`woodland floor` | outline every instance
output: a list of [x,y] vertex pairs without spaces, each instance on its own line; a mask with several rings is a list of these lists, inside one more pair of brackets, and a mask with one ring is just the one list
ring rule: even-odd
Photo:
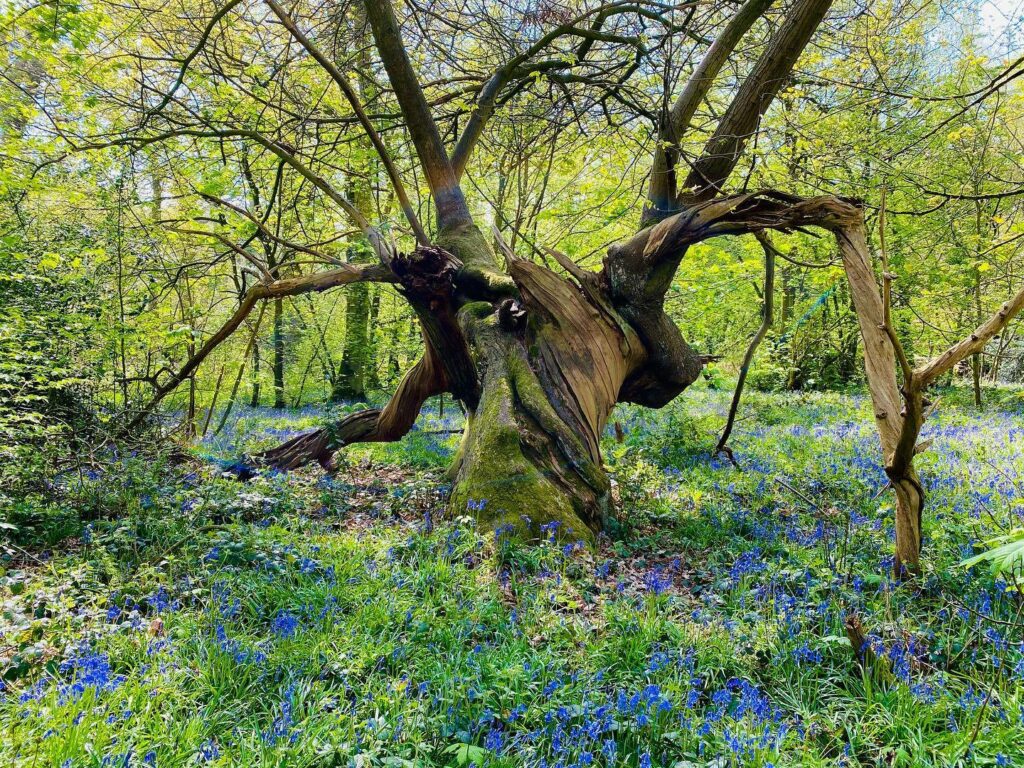
[[[1024,518],[1024,401],[1012,394],[980,414],[946,395],[925,431],[935,442],[919,463],[928,495],[924,580],[910,588],[889,581],[893,537],[891,499],[883,493],[877,444],[864,399],[842,395],[749,395],[732,443],[742,468],[708,458],[729,394],[704,390],[686,394],[664,412],[621,411],[625,441],[606,440],[606,457],[620,494],[620,525],[596,552],[565,541],[528,546],[475,532],[470,520],[443,517],[442,469],[457,439],[458,417],[429,412],[403,444],[353,448],[333,479],[313,470],[237,482],[206,459],[179,466],[130,455],[54,479],[59,502],[26,502],[17,509],[0,587],[0,766],[543,766],[1024,765],[1024,658],[1014,600],[984,569],[958,566],[976,547]],[[199,456],[229,458],[322,420],[322,409],[298,412],[244,411],[228,432],[196,446]],[[881,661],[865,673],[853,658],[843,622],[851,612],[859,616]]]

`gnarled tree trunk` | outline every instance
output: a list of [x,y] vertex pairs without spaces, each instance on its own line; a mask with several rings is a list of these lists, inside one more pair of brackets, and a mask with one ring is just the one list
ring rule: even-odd
[[458,511],[474,501],[480,517],[489,525],[509,524],[527,529],[554,522],[562,535],[588,537],[604,528],[612,506],[609,482],[602,465],[599,441],[624,381],[645,355],[638,337],[606,301],[594,275],[582,275],[576,284],[533,262],[512,261],[509,271],[521,297],[502,301],[495,310],[489,304],[475,303],[463,308],[460,318],[481,376],[481,401],[469,418],[456,472],[451,506]]
[[[751,193],[699,202],[610,249],[601,273],[586,272],[555,251],[567,277],[507,252],[508,268],[499,274],[485,237],[471,224],[446,233],[446,247],[426,246],[391,261],[391,269],[423,327],[428,353],[397,390],[386,409],[349,416],[338,425],[299,437],[260,458],[285,469],[314,459],[329,467],[333,451],[351,442],[395,439],[410,429],[426,397],[447,390],[462,401],[468,422],[453,470],[452,513],[473,512],[487,528],[509,525],[536,536],[541,526],[554,526],[563,537],[590,538],[605,527],[611,508],[610,484],[603,469],[599,441],[615,403],[627,401],[657,406],[669,401],[698,377],[702,362],[652,296],[641,288],[690,245],[714,236],[818,226],[840,233],[860,225],[860,209],[848,201],[827,197],[804,200],[774,193]],[[848,241],[863,249],[863,236]]]
[[[410,429],[426,397],[455,388],[467,411],[466,430],[452,470],[453,484],[450,507],[454,513],[474,512],[486,527],[510,525],[528,534],[539,535],[541,527],[554,522],[560,536],[590,539],[604,527],[611,509],[610,483],[602,467],[599,440],[626,379],[646,357],[638,336],[611,306],[597,275],[580,272],[576,283],[532,262],[513,260],[507,273],[517,295],[494,301],[470,301],[454,310],[458,282],[466,267],[451,252],[432,246],[392,262],[404,293],[420,314],[429,353],[405,380],[383,411],[367,411],[349,417],[336,426],[300,436],[260,458],[285,469],[313,460],[330,467],[332,452],[351,442],[396,439]],[[488,246],[479,232],[462,232],[455,242],[462,252]]]
[[[727,194],[724,190],[747,143],[830,8],[833,0],[789,0],[753,63],[681,183],[676,182],[692,117],[711,92],[726,62],[773,1],[747,0],[730,16],[675,102],[660,109],[647,203],[639,233],[609,249],[600,273],[588,272],[552,251],[567,277],[508,253],[504,270],[475,223],[460,182],[490,116],[544,74],[567,73],[584,63],[598,67],[593,85],[605,94],[596,104],[620,97],[621,82],[610,76],[605,63],[622,57],[609,51],[589,62],[599,43],[645,50],[643,38],[604,29],[608,20],[631,13],[644,25],[666,22],[677,32],[672,15],[627,2],[596,5],[559,21],[535,42],[505,59],[474,91],[468,119],[444,133],[459,139],[447,147],[412,64],[391,0],[361,3],[380,60],[436,214],[436,235],[427,237],[395,163],[374,124],[391,109],[368,114],[347,73],[310,38],[277,0],[266,3],[292,37],[340,89],[353,114],[344,120],[360,126],[378,156],[418,246],[409,255],[394,254],[366,215],[369,200],[352,202],[306,162],[304,149],[249,129],[215,132],[171,129],[166,135],[231,136],[257,145],[339,207],[364,234],[381,264],[334,263],[333,269],[285,279],[268,271],[227,321],[179,371],[157,382],[154,398],[127,426],[134,426],[242,323],[256,302],[371,281],[396,283],[418,319],[425,348],[384,409],[369,409],[291,440],[259,458],[285,469],[314,460],[329,468],[337,450],[353,442],[394,440],[409,432],[426,398],[449,392],[467,412],[466,429],[453,471],[452,511],[472,509],[487,527],[509,524],[537,534],[539,527],[557,522],[561,535],[588,538],[605,526],[610,509],[610,486],[601,462],[600,436],[617,401],[661,408],[697,379],[703,362],[665,311],[665,296],[690,246],[708,238],[817,227],[835,234],[850,283],[865,350],[865,363],[886,472],[897,494],[897,573],[918,570],[924,495],[912,464],[923,417],[925,387],[952,365],[979,351],[1024,305],[1024,290],[968,338],[918,370],[912,370],[888,319],[887,269],[881,296],[867,250],[860,204],[840,197],[799,198],[773,191]],[[286,243],[248,215],[265,237]],[[155,111],[172,102],[176,84]],[[896,361],[903,371],[902,387],[897,381]]]

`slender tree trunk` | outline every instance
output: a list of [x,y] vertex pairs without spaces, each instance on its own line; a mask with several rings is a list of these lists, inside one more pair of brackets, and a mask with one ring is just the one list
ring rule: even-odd
[[273,326],[273,369],[274,391],[274,408],[286,408],[285,389],[285,349],[283,299],[276,299],[274,303]]
[[365,385],[367,390],[375,391],[381,388],[377,357],[374,352],[376,348],[375,329],[380,326],[381,318],[381,291],[371,286],[371,297],[367,336],[370,353],[365,375]]
[[[190,438],[195,437],[197,433],[197,425],[196,421],[197,417],[196,382],[195,373],[189,377],[188,400],[188,404],[186,418],[186,435]],[[195,354],[195,344],[190,344],[188,349],[190,356]]]
[[983,403],[982,399],[981,380],[982,376],[981,365],[981,356],[980,353],[972,355],[971,362],[974,403],[977,408],[981,408]]
[[[982,375],[982,359],[980,351],[971,356],[971,364],[974,399],[974,403],[977,408],[982,408],[982,391],[981,387]],[[980,324],[983,319],[981,296],[981,271],[975,266],[974,273],[973,300],[975,315],[974,321],[975,325]]]
[[346,400],[362,400],[366,399],[367,383],[367,374],[372,361],[372,352],[369,335],[370,301],[368,285],[357,285],[348,292],[346,298],[345,329],[342,361],[332,386],[331,398],[335,401]]
[[[121,407],[127,409],[129,405],[129,389],[127,369],[127,360],[126,339],[127,331],[125,322],[126,318],[124,298],[124,282],[123,211],[124,199],[123,178],[119,178],[117,185],[117,214],[115,223],[116,231],[115,250],[117,267],[116,288],[118,299],[118,329],[119,359],[121,379],[120,383],[122,400]],[[154,187],[158,177],[154,174]]]
[[[368,373],[373,361],[369,327],[371,304],[370,286],[366,284],[353,285],[346,295],[345,326],[341,364],[332,387],[331,400],[366,400]],[[374,201],[371,180],[376,171],[376,163],[369,158],[370,148],[364,146],[366,161],[355,160],[349,170],[350,184],[350,195],[354,205],[361,210],[372,210]],[[364,43],[369,36],[365,18],[356,4],[353,22],[355,37]],[[349,249],[348,260],[353,263],[364,263],[373,258],[372,250],[357,245]],[[373,83],[361,74],[357,79],[356,94],[365,101],[373,94]],[[370,69],[369,46],[360,45],[359,72],[364,73]]]
[[252,347],[251,382],[251,389],[250,406],[257,409],[260,405],[261,396],[260,377],[260,366],[261,360],[258,340]]
[[219,395],[226,367],[222,366],[218,375],[215,386],[211,402],[207,410],[200,436],[204,438],[207,434],[219,397]]
[[796,290],[793,284],[789,268],[782,269],[782,305],[780,315],[780,320],[783,330],[791,322],[793,315],[793,309],[796,298]]
[[896,376],[896,350],[893,342],[895,338],[884,299],[880,292],[869,257],[863,228],[859,227],[836,233],[860,327],[864,351],[864,362],[886,474],[896,494],[894,574],[897,578],[919,574],[922,537],[921,527],[924,492],[913,464],[917,438],[923,419],[923,398],[918,391],[915,399],[907,397],[906,406]]
[[265,305],[261,307],[245,350],[231,389],[230,395],[213,434],[219,434],[223,429],[233,409],[246,366],[251,351],[255,349],[259,328],[263,317]]

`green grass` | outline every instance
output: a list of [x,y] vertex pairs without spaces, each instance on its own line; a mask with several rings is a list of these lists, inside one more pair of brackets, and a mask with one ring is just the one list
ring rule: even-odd
[[[61,477],[52,498],[25,501],[5,514],[15,531],[4,563],[0,652],[5,688],[0,697],[0,765],[479,766],[561,765],[767,766],[1024,764],[1024,679],[1017,593],[984,570],[957,567],[979,542],[1024,516],[1024,416],[946,404],[927,428],[936,444],[920,461],[928,497],[925,577],[917,586],[898,586],[888,579],[892,532],[891,500],[883,493],[876,446],[863,400],[835,395],[750,395],[733,442],[742,470],[708,458],[728,396],[706,391],[688,394],[663,412],[621,411],[626,441],[605,444],[622,505],[616,533],[595,551],[552,540],[534,546],[475,533],[471,519],[443,519],[441,470],[458,436],[434,433],[456,423],[430,414],[405,444],[352,449],[333,481],[311,471],[236,482],[211,464],[179,467],[129,456],[95,474]],[[246,413],[235,431],[198,449],[222,454],[279,440],[281,432],[314,424],[321,413]],[[883,661],[864,671],[852,654],[842,623],[855,612]]]

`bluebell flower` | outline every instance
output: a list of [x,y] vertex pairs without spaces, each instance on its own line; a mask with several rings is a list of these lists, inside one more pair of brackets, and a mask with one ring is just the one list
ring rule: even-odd
[[660,595],[672,587],[673,583],[671,574],[659,567],[645,574],[644,579],[645,587],[656,595]]
[[504,735],[499,729],[490,729],[484,739],[484,747],[487,749],[496,753],[500,752],[504,744]]
[[104,654],[98,654],[87,652],[70,658],[61,664],[61,672],[72,672],[72,681],[68,684],[61,686],[59,690],[60,701],[64,703],[70,700],[78,700],[89,688],[101,691],[114,691],[126,680],[122,675],[113,675],[108,656]]
[[809,643],[805,641],[801,646],[792,651],[792,656],[796,661],[798,666],[804,662],[816,663],[821,663],[822,659],[822,654],[818,651],[810,648]]
[[165,587],[161,585],[154,593],[146,598],[146,602],[159,614],[176,611],[180,608],[180,601],[176,600],[172,600]]
[[209,762],[215,760],[221,755],[218,747],[212,738],[200,745],[198,756],[199,762]]
[[297,616],[285,610],[280,610],[276,616],[272,624],[272,631],[278,636],[284,638],[289,638],[295,635],[299,627],[299,620]]

